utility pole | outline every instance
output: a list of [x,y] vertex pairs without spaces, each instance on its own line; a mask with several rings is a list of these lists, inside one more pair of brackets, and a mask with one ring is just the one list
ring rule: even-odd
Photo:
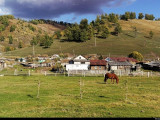
[[95,36],[95,48],[97,46],[96,39],[96,33]]
[[35,60],[34,62],[35,57],[35,53],[34,42],[33,45],[33,58],[34,68],[35,70]]
[[73,48],[73,54],[75,58],[75,52]]
[[60,49],[62,55],[62,47],[60,45]]
[[34,43],[33,46],[33,57],[35,57],[35,52]]

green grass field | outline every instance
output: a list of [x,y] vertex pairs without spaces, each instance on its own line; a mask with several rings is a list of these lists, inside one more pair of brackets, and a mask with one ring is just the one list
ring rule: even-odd
[[[4,76],[6,77],[0,77],[0,117],[62,117],[73,117],[71,118],[88,117],[114,118],[135,117],[160,117],[160,78],[158,77],[149,78],[141,77],[121,77],[119,85],[114,84],[110,84],[110,79],[108,82],[109,84],[103,84],[103,77],[66,77],[62,76],[57,77],[51,76],[33,76],[29,77],[25,76],[17,77],[10,76],[10,77]],[[85,83],[81,88],[83,92],[82,100],[80,94],[80,79]],[[38,81],[40,81],[40,90],[39,99],[37,98],[38,86]]]

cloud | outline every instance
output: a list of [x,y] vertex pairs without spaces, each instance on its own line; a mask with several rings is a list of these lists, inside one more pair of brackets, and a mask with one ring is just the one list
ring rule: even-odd
[[6,0],[0,0],[0,6],[4,5],[5,1]]
[[124,3],[133,2],[136,0],[0,0],[0,6],[2,6],[11,11],[11,13],[17,17],[30,18],[56,18],[62,15],[68,14],[72,14],[72,13],[77,15],[90,14],[99,14],[103,12],[101,8],[103,7],[107,7],[118,6],[122,5]]

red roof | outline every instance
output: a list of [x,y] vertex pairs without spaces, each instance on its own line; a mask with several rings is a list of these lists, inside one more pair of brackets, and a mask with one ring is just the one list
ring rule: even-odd
[[123,57],[111,57],[112,60],[122,62],[128,61],[129,62],[139,62],[137,60],[133,58]]
[[106,66],[106,61],[104,60],[90,60],[90,65],[99,66],[97,65],[102,66]]

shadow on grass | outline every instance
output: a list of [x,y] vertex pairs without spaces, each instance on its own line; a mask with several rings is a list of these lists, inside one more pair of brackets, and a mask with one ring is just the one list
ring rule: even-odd
[[75,43],[84,43],[82,41],[70,40],[64,39],[62,39],[59,41],[64,43],[65,42],[69,42],[72,43],[70,42]]
[[130,37],[135,38],[135,36],[128,34],[124,34]]
[[103,98],[110,98],[108,97],[102,96],[98,96],[98,97]]
[[101,82],[97,82],[97,84],[105,84],[107,83]]
[[149,36],[143,36],[146,38],[151,39]]
[[33,96],[31,95],[26,95],[30,98],[33,98]]

